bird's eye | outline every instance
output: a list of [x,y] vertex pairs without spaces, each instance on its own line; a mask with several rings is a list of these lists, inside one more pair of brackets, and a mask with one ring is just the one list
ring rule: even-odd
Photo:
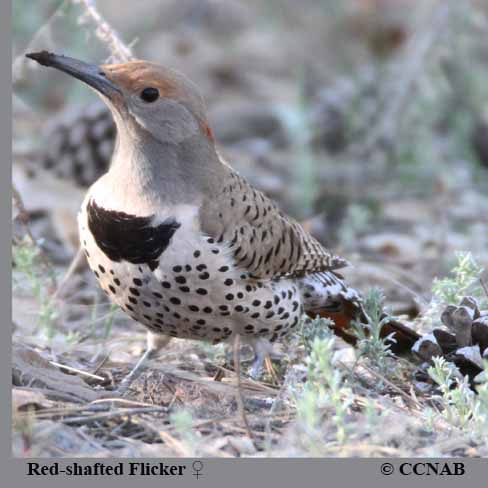
[[157,88],[150,87],[146,87],[148,88],[143,89],[140,95],[141,99],[146,102],[150,103],[153,102],[158,99],[159,96],[159,92]]

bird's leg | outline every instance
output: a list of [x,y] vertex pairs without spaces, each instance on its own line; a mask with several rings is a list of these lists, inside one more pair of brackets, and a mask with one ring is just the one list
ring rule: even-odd
[[151,348],[147,347],[145,351],[136,364],[132,370],[124,377],[119,386],[117,390],[117,394],[123,395],[127,390],[135,378],[139,373],[141,368],[146,361],[154,354],[155,350]]
[[249,425],[245,410],[241,387],[240,366],[240,334],[235,334],[233,346],[234,366],[236,377],[236,398],[237,406],[245,427],[248,435],[251,440],[253,440],[252,432]]
[[136,377],[140,374],[140,370],[147,360],[151,358],[155,353],[165,346],[171,341],[171,337],[153,333],[148,331],[146,336],[147,342],[147,346],[145,351],[131,371],[123,378],[117,390],[118,395],[123,395],[130,386]]
[[262,374],[263,370],[263,365],[265,360],[266,354],[261,351],[255,353],[255,358],[252,364],[251,369],[250,375],[253,380],[256,380],[260,378]]
[[271,361],[272,358],[278,359],[282,359],[284,355],[273,350],[271,343],[262,340],[258,340],[253,345],[255,356],[255,358],[252,364],[250,376],[255,380],[261,376],[263,371],[263,364],[275,383],[279,383],[277,376]]
[[[244,346],[246,345],[244,343],[243,345],[241,340],[241,347],[239,355],[241,364],[251,360],[251,359],[254,359],[255,355],[254,351],[252,351],[252,356],[248,355],[246,350]],[[234,355],[234,349],[232,344],[230,344],[230,347],[226,348],[225,353],[225,364],[227,368],[227,366],[231,366],[233,365]],[[243,351],[244,348],[244,353]]]

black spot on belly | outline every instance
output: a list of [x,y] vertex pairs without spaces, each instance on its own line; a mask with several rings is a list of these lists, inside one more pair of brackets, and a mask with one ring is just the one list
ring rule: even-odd
[[150,226],[154,216],[141,217],[100,207],[91,199],[87,206],[88,226],[93,235],[96,242],[99,247],[110,260],[117,262],[124,260],[136,264],[148,263],[152,270],[158,265],[157,260],[168,246],[172,237],[181,224],[171,217],[167,218],[164,222],[156,226]]

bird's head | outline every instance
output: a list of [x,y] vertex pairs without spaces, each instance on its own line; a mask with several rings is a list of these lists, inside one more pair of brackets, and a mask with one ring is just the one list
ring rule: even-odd
[[205,105],[197,87],[182,74],[170,69],[145,61],[131,61],[126,63],[97,65],[86,63],[72,58],[43,51],[38,53],[27,54],[28,58],[34,59],[42,65],[52,67],[64,72],[84,82],[97,92],[112,111],[119,130],[124,129],[136,136],[147,133],[162,143],[171,143],[178,144],[199,134],[213,145],[213,136],[206,120]]

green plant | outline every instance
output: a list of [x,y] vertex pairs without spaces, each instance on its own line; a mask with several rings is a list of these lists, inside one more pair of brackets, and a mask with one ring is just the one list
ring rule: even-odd
[[458,252],[456,255],[456,263],[452,269],[451,276],[441,279],[435,279],[432,288],[434,297],[444,305],[453,304],[458,304],[462,298],[468,294],[471,294],[476,297],[483,299],[484,293],[479,280],[484,268],[478,264],[470,252]]
[[107,340],[110,335],[115,317],[116,313],[119,309],[119,308],[116,304],[112,304],[111,303],[110,308],[108,313],[104,319],[103,326],[103,338]]
[[479,436],[488,433],[488,383],[485,381],[477,387],[477,394],[470,387],[467,376],[463,378],[455,365],[440,357],[434,357],[433,364],[428,370],[428,374],[436,382],[439,387],[440,395],[434,397],[442,407],[440,414],[447,422],[453,426],[469,432],[474,435]]
[[330,339],[334,337],[331,327],[333,323],[332,319],[318,317],[311,320],[308,316],[304,316],[301,321],[300,334],[300,338],[305,348],[307,355],[311,354],[314,342],[316,338],[321,339]]
[[14,289],[27,288],[28,293],[31,293],[38,305],[38,325],[42,330],[46,332],[47,337],[51,339],[55,334],[54,326],[58,317],[58,313],[54,302],[46,286],[46,281],[52,277],[49,274],[52,270],[46,270],[41,264],[39,258],[39,249],[26,239],[13,246],[12,251],[12,255],[14,266],[13,280],[14,284]]
[[385,324],[395,318],[385,313],[384,306],[385,297],[381,289],[377,288],[372,288],[365,297],[363,305],[366,316],[366,324],[356,320],[352,322],[352,329],[358,340],[356,345],[358,352],[358,357],[366,357],[384,374],[390,371],[392,354],[387,339],[394,340],[390,335],[384,338],[381,337],[381,330]]
[[103,332],[102,336],[105,341],[110,335],[116,313],[119,308],[116,304],[111,303],[107,314],[101,317],[100,318],[99,311],[99,304],[100,306],[99,298],[97,294],[95,294],[93,306],[91,310],[90,319],[90,335],[95,338],[98,328],[98,323],[102,320],[102,328]]
[[307,359],[307,381],[299,398],[296,403],[298,420],[305,435],[305,442],[311,452],[319,451],[319,447],[323,442],[321,425],[325,411],[334,424],[336,440],[339,444],[345,443],[350,433],[346,419],[353,397],[351,389],[345,385],[342,373],[333,363],[333,357],[335,337],[324,338],[314,337],[310,354]]

